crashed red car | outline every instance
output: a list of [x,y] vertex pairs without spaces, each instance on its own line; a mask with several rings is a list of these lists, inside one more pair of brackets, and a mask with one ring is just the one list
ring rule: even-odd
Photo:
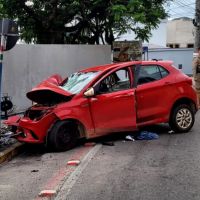
[[133,131],[147,125],[162,123],[168,123],[175,132],[188,132],[193,126],[197,109],[197,97],[192,85],[192,79],[174,67],[170,61],[131,61],[131,62],[111,64],[89,68],[73,74],[64,80],[58,75],[54,75],[41,83],[31,91],[27,93],[27,97],[34,102],[34,105],[26,111],[24,116],[20,118],[16,117],[8,119],[5,123],[16,128],[17,140],[29,143],[44,143],[55,150],[60,151],[68,150],[74,146],[78,138],[93,138],[115,132],[126,131]]

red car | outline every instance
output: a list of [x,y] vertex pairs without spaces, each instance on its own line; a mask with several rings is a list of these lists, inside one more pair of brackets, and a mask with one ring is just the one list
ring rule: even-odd
[[197,109],[197,98],[196,93],[192,86],[192,79],[185,75],[180,71],[174,67],[170,61],[133,61],[131,62],[110,64],[86,69],[73,74],[64,80],[58,75],[54,75],[41,83],[31,91],[27,93],[27,97],[34,102],[33,106],[27,110],[22,118],[18,117],[9,118],[5,123],[16,128],[17,138],[20,141],[30,143],[43,143],[57,151],[63,151],[72,148],[75,144],[78,138],[92,138],[108,134],[113,132],[128,131],[133,131],[147,125],[162,123],[168,123],[175,132],[188,132],[193,126]]

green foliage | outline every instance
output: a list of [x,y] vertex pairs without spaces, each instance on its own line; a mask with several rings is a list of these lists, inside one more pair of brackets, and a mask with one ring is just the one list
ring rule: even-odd
[[134,31],[136,34],[138,39],[145,40],[149,38],[151,29],[156,28],[162,18],[163,19],[167,16],[164,9],[163,5],[167,0],[32,0],[28,0],[33,4],[27,4],[27,0],[0,0],[0,17],[6,17],[17,20],[20,27],[21,36],[26,42],[58,44],[70,43],[75,44],[77,43],[82,44],[99,44],[100,42],[111,44],[120,35],[130,30]]

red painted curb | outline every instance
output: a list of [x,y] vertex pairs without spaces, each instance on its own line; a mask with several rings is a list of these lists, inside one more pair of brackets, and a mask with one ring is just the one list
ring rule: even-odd
[[39,195],[41,197],[51,197],[55,195],[56,194],[56,190],[44,190],[40,192]]
[[70,160],[72,161],[68,161],[67,164],[67,165],[74,166],[78,166],[80,164],[80,160]]
[[[53,175],[42,188],[45,190],[56,190],[56,192],[59,185],[62,181],[64,177],[69,176],[76,168],[70,165],[65,165],[61,168],[54,174]],[[91,148],[80,148],[82,149],[77,149],[77,150],[72,156],[70,160],[71,161],[77,160],[79,161],[89,152]],[[38,196],[34,199],[37,200],[50,200],[51,198],[51,196],[41,197],[43,196]]]

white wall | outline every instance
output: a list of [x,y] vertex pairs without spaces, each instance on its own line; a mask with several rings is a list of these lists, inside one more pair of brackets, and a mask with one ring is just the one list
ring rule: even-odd
[[155,59],[170,60],[174,62],[174,66],[178,68],[179,64],[182,64],[182,67],[181,72],[182,70],[185,74],[192,75],[192,65],[193,55],[194,49],[192,48],[181,48],[173,49],[170,48],[166,49],[159,49],[149,50],[149,60]]
[[62,77],[66,77],[72,73],[84,68],[102,64],[111,63],[111,47],[108,45],[42,45],[16,45],[13,49],[9,51],[4,53],[3,74],[3,92],[12,97],[13,102],[17,107],[17,109],[21,109],[25,108],[30,105],[30,101],[26,97],[26,92],[30,91],[32,87],[33,87],[46,78],[51,75],[57,73],[62,75]]

